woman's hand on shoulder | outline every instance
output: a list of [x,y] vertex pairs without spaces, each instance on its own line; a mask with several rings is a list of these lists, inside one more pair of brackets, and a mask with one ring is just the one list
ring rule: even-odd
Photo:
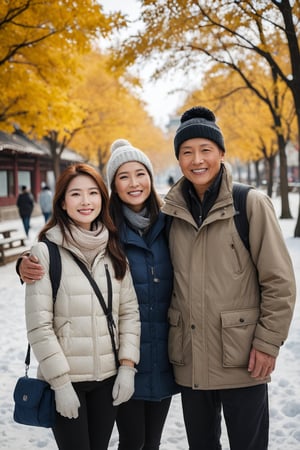
[[19,266],[19,273],[21,278],[24,283],[31,284],[38,280],[42,279],[45,273],[43,266],[39,264],[39,260],[36,256],[32,255],[28,255],[30,256],[23,256]]

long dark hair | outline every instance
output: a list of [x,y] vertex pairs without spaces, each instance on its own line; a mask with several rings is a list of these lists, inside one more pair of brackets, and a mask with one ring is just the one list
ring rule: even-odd
[[[118,229],[124,222],[124,216],[122,208],[123,201],[119,197],[116,191],[115,181],[117,170],[111,184],[111,193],[109,201],[109,210],[112,218]],[[158,216],[160,209],[162,205],[162,201],[155,189],[152,176],[146,166],[144,166],[148,173],[150,177],[151,181],[151,186],[150,193],[149,197],[145,200],[145,206],[149,212],[150,220],[150,224],[153,224],[156,220]]]
[[107,188],[101,176],[96,169],[89,165],[84,163],[79,163],[68,166],[61,174],[56,182],[55,193],[53,199],[53,212],[50,219],[40,232],[38,236],[38,240],[42,240],[48,230],[57,225],[59,226],[63,236],[67,241],[67,229],[71,234],[71,225],[73,222],[62,207],[68,186],[73,179],[80,175],[85,175],[89,176],[94,180],[98,187],[101,195],[102,201],[101,211],[93,223],[92,226],[100,222],[108,229],[109,235],[107,249],[112,261],[116,278],[120,279],[124,278],[127,266],[126,258],[119,244],[116,228],[109,212],[109,200]]

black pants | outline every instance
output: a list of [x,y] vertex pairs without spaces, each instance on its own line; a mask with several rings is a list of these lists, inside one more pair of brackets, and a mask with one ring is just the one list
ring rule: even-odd
[[27,237],[28,237],[29,233],[30,225],[30,218],[32,217],[28,216],[22,216],[22,220],[25,232]]
[[69,419],[64,417],[57,413],[56,423],[53,429],[54,436],[59,450],[107,450],[112,432],[117,412],[117,408],[112,406],[112,390],[115,377],[99,382],[86,382],[72,383],[76,391],[80,401],[79,416],[77,419]]
[[268,389],[266,384],[244,388],[205,391],[182,387],[182,400],[183,412],[189,447],[190,450],[217,450],[221,449],[220,439],[221,433],[221,407],[222,405],[231,450],[266,450],[268,446],[269,418],[268,399]]
[[117,414],[117,425],[119,433],[119,445],[118,450],[155,450],[159,449],[160,442],[164,424],[168,413],[171,401],[171,397],[158,402],[154,401],[132,400],[120,405]]

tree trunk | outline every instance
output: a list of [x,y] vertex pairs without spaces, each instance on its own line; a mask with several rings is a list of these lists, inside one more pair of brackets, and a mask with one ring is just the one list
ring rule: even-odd
[[267,193],[270,198],[272,198],[273,193],[274,177],[274,171],[275,161],[276,155],[274,154],[267,159],[268,169],[268,174],[267,189]]
[[247,164],[247,181],[250,186],[251,183],[251,164],[249,161]]
[[[298,159],[299,157],[298,164],[298,180],[300,183],[300,103],[299,101],[299,105],[298,124],[298,131],[299,129],[298,136]],[[300,237],[300,187],[299,190],[299,199],[298,216],[294,233],[294,237]]]
[[52,165],[55,179],[56,181],[60,174],[60,164],[61,154],[63,150],[58,151],[58,145],[59,147],[58,138],[58,132],[54,130],[51,130],[45,138],[45,139],[48,143],[52,158]]
[[298,217],[294,233],[294,237],[300,237],[300,191],[299,194],[299,202]]
[[256,183],[256,187],[259,187],[261,184],[260,178],[259,167],[260,160],[258,160],[254,162],[255,167]]
[[285,141],[281,133],[278,137],[279,154],[280,164],[280,184],[281,206],[281,212],[280,219],[288,219],[292,218],[289,206],[288,189],[287,163],[287,159],[285,149]]

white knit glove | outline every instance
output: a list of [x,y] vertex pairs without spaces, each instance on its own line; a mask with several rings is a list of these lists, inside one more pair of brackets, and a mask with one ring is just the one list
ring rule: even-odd
[[57,412],[61,414],[61,415],[70,419],[74,418],[74,419],[78,418],[78,411],[80,404],[78,397],[71,383],[72,382],[68,382],[62,386],[57,388],[52,388],[55,392],[55,396],[56,408]]
[[127,401],[131,398],[134,392],[134,380],[136,369],[133,367],[125,365],[121,365],[118,369],[118,373],[112,390],[113,404],[115,406]]

